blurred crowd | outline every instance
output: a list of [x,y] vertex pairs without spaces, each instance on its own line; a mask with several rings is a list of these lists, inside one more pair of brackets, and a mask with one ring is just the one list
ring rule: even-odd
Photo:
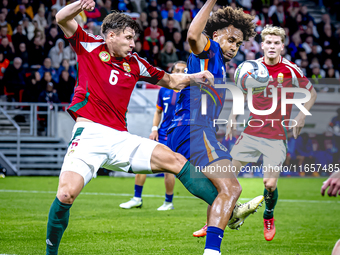
[[[76,55],[71,48],[56,23],[55,15],[64,6],[75,0],[0,0],[0,96],[8,101],[27,102],[70,102],[77,77]],[[237,55],[227,66],[229,79],[233,79],[234,72],[237,65],[244,61],[258,58],[262,56],[260,32],[266,24],[271,24],[284,27],[287,34],[283,56],[297,64],[310,79],[313,84],[332,84],[339,85],[339,77],[340,63],[339,59],[340,31],[331,20],[339,20],[340,16],[336,9],[340,6],[340,1],[322,0],[316,0],[317,7],[323,13],[321,21],[317,22],[309,13],[306,6],[301,5],[297,2],[292,0],[231,0],[227,1],[218,1],[213,11],[228,3],[232,8],[243,7],[245,11],[255,16],[254,22],[258,25],[256,30],[258,34],[255,38],[243,44]],[[189,25],[205,2],[198,0],[173,1],[161,0],[97,0],[96,8],[90,12],[84,11],[76,17],[77,22],[87,31],[96,35],[100,35],[100,26],[105,16],[113,10],[118,10],[130,15],[137,21],[140,27],[134,51],[154,65],[168,71],[174,62],[181,60],[186,61],[190,53],[190,48],[186,40]],[[325,86],[321,91],[326,92],[332,92],[338,88]]]

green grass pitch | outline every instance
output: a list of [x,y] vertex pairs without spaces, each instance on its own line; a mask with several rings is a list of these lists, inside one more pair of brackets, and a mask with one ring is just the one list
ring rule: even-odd
[[[64,234],[59,250],[59,254],[203,254],[205,238],[192,238],[192,232],[202,227],[206,219],[206,204],[190,195],[178,180],[176,181],[174,202],[175,210],[162,212],[155,210],[163,203],[164,183],[162,178],[148,178],[144,187],[143,209],[120,210],[119,204],[130,199],[133,192],[134,179],[105,177],[100,176],[89,183],[77,199],[71,209],[69,225]],[[264,241],[262,216],[263,207],[255,214],[249,217],[239,231],[226,229],[221,250],[222,254],[330,254],[335,243],[340,237],[340,198],[321,197],[320,190],[323,179],[315,179],[281,178],[279,182],[279,200],[275,210],[277,234],[272,242]],[[7,177],[0,180],[0,254],[45,254],[45,233],[49,208],[56,194],[58,177]],[[239,179],[243,189],[241,202],[263,193],[262,179]]]

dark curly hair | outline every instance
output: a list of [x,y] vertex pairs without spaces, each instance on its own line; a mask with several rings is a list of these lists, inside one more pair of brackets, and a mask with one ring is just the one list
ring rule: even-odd
[[228,6],[218,10],[211,15],[208,20],[205,28],[204,33],[211,38],[213,38],[213,33],[218,30],[228,27],[230,25],[232,25],[243,32],[243,40],[248,41],[252,37],[256,36],[255,28],[256,26],[253,21],[255,17],[248,14],[244,13],[242,8],[236,8],[235,10]]
[[135,33],[139,33],[139,27],[138,23],[129,16],[125,14],[121,13],[117,11],[113,11],[113,12],[109,14],[105,17],[101,26],[102,32],[105,35],[111,29],[116,33],[118,34],[123,31],[128,27],[132,28],[135,32]]

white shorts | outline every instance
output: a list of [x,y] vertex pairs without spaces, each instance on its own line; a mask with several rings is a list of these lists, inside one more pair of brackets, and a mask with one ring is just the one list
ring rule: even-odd
[[247,162],[257,162],[262,153],[263,155],[263,165],[275,167],[276,166],[280,166],[284,163],[286,156],[287,151],[286,146],[284,140],[271,139],[253,136],[242,132],[240,136],[233,147],[230,153],[233,159],[240,161]]
[[111,170],[146,174],[151,173],[151,156],[154,149],[159,143],[155,141],[135,135],[133,135],[125,131],[119,131],[114,129],[97,123],[89,122],[76,122],[72,134],[72,138],[65,156],[60,174],[65,171],[71,171],[80,174],[84,179],[84,186],[90,181],[99,168],[105,168]]

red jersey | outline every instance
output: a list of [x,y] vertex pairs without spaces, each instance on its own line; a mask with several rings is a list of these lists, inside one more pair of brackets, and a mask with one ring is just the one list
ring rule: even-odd
[[78,75],[72,102],[68,109],[68,111],[75,120],[78,115],[93,121],[120,131],[127,131],[126,120],[127,107],[133,90],[137,81],[140,80],[155,84],[164,77],[164,72],[150,65],[148,62],[141,58],[135,53],[123,58],[117,58],[110,56],[107,45],[101,36],[95,36],[86,32],[79,25],[74,35],[68,38],[70,44],[77,54],[78,58]]
[[[281,87],[291,87],[304,88],[310,91],[313,87],[309,80],[303,75],[303,73],[296,64],[280,56],[279,62],[275,65],[266,65],[263,57],[257,60],[265,65],[269,72],[270,77],[268,86],[263,92],[253,95],[253,105],[256,110],[267,110],[271,108],[273,98],[272,91],[274,87],[277,88],[277,106],[275,111],[269,115],[257,115],[253,113],[250,113],[250,119],[248,120],[248,125],[245,129],[244,132],[250,135],[272,139],[287,140],[287,131],[288,127],[284,127],[281,122],[285,119],[284,125],[289,126],[291,125],[288,120],[290,117],[293,104],[286,104],[286,115],[282,116],[281,113]],[[286,93],[286,99],[293,99],[295,93]],[[253,120],[250,123],[249,120]]]

